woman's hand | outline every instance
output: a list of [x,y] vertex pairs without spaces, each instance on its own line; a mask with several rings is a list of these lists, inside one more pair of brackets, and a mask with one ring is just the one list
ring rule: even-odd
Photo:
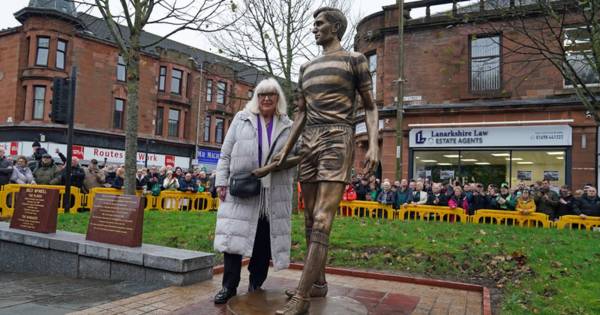
[[225,200],[227,193],[227,186],[218,186],[217,188],[217,192],[218,196],[221,201],[225,201]]

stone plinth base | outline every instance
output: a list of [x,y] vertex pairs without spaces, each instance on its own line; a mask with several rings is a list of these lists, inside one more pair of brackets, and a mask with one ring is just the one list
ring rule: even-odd
[[[227,304],[227,315],[254,315],[275,314],[276,310],[281,309],[288,300],[283,291],[259,290],[254,292],[237,296],[229,300]],[[367,308],[359,302],[353,299],[347,297],[335,296],[336,297],[315,298],[311,299],[310,309],[308,314],[313,315],[364,315],[368,314]]]
[[10,229],[8,223],[0,222],[0,271],[28,273],[104,280],[121,280],[156,283],[163,283],[167,285],[186,285],[206,280],[211,279],[214,262],[214,254],[144,244],[140,247],[133,248],[89,241],[81,234],[59,231],[53,234],[44,234],[14,229]]

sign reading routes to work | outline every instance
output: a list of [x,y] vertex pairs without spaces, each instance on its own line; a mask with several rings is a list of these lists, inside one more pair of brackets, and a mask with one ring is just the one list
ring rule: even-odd
[[125,246],[132,247],[138,247],[142,245],[143,211],[143,205],[140,201],[139,197],[131,195],[121,195],[97,194],[94,199],[89,222],[86,240]]
[[41,233],[56,233],[57,217],[57,212],[60,195],[59,191],[55,189],[28,187],[21,187],[16,197],[15,208],[10,224],[10,228],[18,229]]

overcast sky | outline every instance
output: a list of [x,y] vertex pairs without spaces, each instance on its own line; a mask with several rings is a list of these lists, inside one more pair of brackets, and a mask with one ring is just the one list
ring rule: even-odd
[[[13,14],[22,8],[28,5],[29,0],[1,0],[3,10],[0,10],[0,29],[17,26],[21,24],[14,18]],[[382,6],[388,6],[397,2],[394,0],[353,0],[352,9],[352,16],[359,16],[364,17],[368,15],[382,10]],[[217,52],[210,45],[207,40],[200,32],[190,31],[185,31],[172,36],[171,39],[181,42],[185,44],[206,50]],[[160,35],[167,33],[169,28],[158,26],[153,26],[152,28],[148,28],[147,31]],[[411,12],[411,17],[416,17],[424,15],[424,10],[416,11]],[[439,6],[435,9],[443,9],[443,6]]]

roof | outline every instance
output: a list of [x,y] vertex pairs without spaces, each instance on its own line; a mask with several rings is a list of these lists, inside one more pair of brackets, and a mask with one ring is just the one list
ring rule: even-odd
[[[169,39],[165,39],[156,45],[143,49],[144,53],[158,56],[157,48],[176,51],[188,55],[194,59],[199,68],[203,63],[224,65],[232,69],[236,74],[237,79],[254,85],[263,79],[270,76],[268,74],[246,65],[218,55]],[[108,27],[103,19],[84,13],[79,12],[77,17],[85,24],[85,29],[81,31],[82,34],[105,41],[115,43]],[[142,32],[140,40],[142,45],[154,43],[162,37],[148,32]],[[121,31],[125,38],[128,38],[129,32],[129,28],[123,25],[119,25]],[[40,2],[45,0],[36,0]]]
[[61,12],[68,15],[77,16],[77,13],[75,7],[74,2],[69,0],[30,0],[28,7],[31,8],[45,9],[54,10]]

